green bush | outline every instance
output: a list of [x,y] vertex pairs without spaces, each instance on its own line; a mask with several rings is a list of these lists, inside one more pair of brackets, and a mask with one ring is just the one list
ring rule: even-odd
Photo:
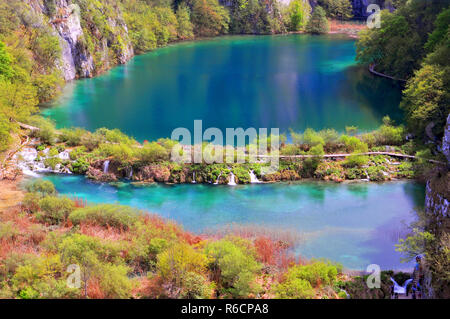
[[52,170],[55,170],[56,166],[62,162],[62,160],[58,157],[49,157],[51,158],[46,158],[43,162],[46,167],[51,167]]
[[255,279],[256,275],[262,266],[255,260],[254,252],[249,248],[250,244],[244,240],[231,238],[233,239],[224,239],[210,243],[204,248],[210,262],[209,266],[212,271],[220,272],[220,277],[219,284],[234,297],[247,297],[250,293],[258,291],[255,286]]
[[369,160],[369,158],[368,156],[358,155],[352,155],[348,157],[347,157],[343,165],[347,167],[362,167],[362,166],[367,164]]
[[277,298],[282,299],[311,299],[315,296],[315,292],[311,285],[308,281],[302,279],[294,278],[293,279],[287,280],[279,284],[274,287],[274,291]]
[[99,204],[101,205],[90,206],[77,209],[70,214],[69,218],[75,226],[83,222],[90,223],[94,223],[103,226],[109,226],[119,228],[128,229],[137,221],[140,211],[128,206],[109,204]]
[[197,251],[191,246],[184,243],[177,243],[165,250],[157,256],[157,268],[158,272],[165,282],[169,282],[173,283],[180,288],[184,288],[188,282],[186,282],[189,273],[195,273],[200,274],[204,271],[207,261],[205,255]]
[[78,159],[70,164],[71,172],[75,174],[81,174],[79,175],[85,174],[88,170],[90,166],[86,159],[82,158],[78,158]]
[[388,125],[383,125],[375,132],[376,142],[379,145],[400,145],[402,144],[404,140],[405,132],[403,126],[396,127]]
[[32,117],[29,122],[30,122],[30,125],[36,126],[40,129],[32,131],[32,136],[40,139],[41,143],[44,143],[48,145],[53,145],[56,141],[57,137],[55,127],[53,122],[47,119],[40,117]]
[[68,146],[77,146],[81,145],[81,140],[84,135],[87,134],[87,130],[80,128],[75,128],[73,129],[62,129],[59,138],[61,142],[65,142]]
[[72,150],[69,154],[70,159],[72,160],[76,160],[85,155],[86,155],[86,148],[83,146],[76,148]]
[[384,175],[384,171],[386,171],[386,168],[383,166],[371,166],[367,168],[367,174],[368,174],[371,181],[384,181],[386,180],[386,176]]
[[135,152],[138,159],[144,163],[151,163],[165,161],[169,159],[170,154],[163,146],[156,142],[151,142],[153,143],[145,143],[143,147]]
[[53,183],[49,181],[41,179],[37,179],[27,183],[25,187],[28,192],[32,192],[37,193],[41,196],[43,197],[49,195],[55,195],[56,191],[55,187]]
[[42,222],[53,224],[58,224],[66,220],[69,215],[75,208],[75,204],[70,198],[64,197],[46,196],[39,201],[40,211],[36,215],[37,219]]

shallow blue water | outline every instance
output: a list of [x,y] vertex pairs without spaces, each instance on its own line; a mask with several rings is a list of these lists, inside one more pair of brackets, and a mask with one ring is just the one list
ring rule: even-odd
[[391,81],[370,75],[366,68],[356,65],[354,40],[342,35],[313,36],[309,35],[277,36],[234,36],[172,45],[135,58],[126,65],[118,67],[97,78],[80,80],[68,85],[62,97],[52,104],[56,107],[45,110],[44,114],[56,120],[57,127],[78,126],[92,130],[101,127],[118,128],[140,140],[152,140],[162,137],[169,137],[176,127],[186,127],[192,131],[194,119],[203,120],[203,128],[216,127],[225,132],[225,128],[279,128],[282,133],[291,128],[295,130],[331,128],[341,131],[352,124],[363,130],[373,129],[380,125],[382,117],[387,114],[400,122],[401,116],[398,106],[400,99],[400,89]]
[[414,208],[424,204],[424,186],[404,181],[379,184],[374,183],[338,184],[316,182],[241,185],[235,187],[219,185],[165,185],[159,184],[143,187],[125,183],[119,187],[91,182],[83,177],[77,176],[47,176],[56,186],[59,192],[85,199],[89,202],[101,202],[118,203],[138,207],[174,220],[183,225],[185,229],[199,233],[213,230],[232,223],[239,224],[265,226],[271,231],[288,231],[299,235],[303,239],[296,249],[299,254],[306,257],[327,258],[341,263],[351,269],[364,269],[370,264],[378,264],[384,269],[403,269],[412,265],[400,263],[400,255],[395,251],[394,246],[400,236],[405,233],[406,225],[414,219]]

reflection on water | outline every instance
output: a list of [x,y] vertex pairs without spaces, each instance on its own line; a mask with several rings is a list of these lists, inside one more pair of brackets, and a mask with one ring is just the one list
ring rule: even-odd
[[372,76],[364,67],[356,66],[354,40],[343,36],[330,36],[290,35],[286,36],[251,36],[225,37],[218,39],[173,45],[133,59],[129,64],[115,68],[103,76],[77,81],[68,86],[63,97],[54,103],[54,108],[47,109],[44,114],[56,120],[58,126],[79,126],[91,129],[102,127],[118,128],[140,140],[149,140],[170,136],[173,129],[180,127],[192,128],[194,119],[202,119],[204,127],[216,127],[224,131],[228,127],[280,128],[281,133],[289,129],[302,130],[310,126],[315,129],[332,128],[342,131],[349,125],[356,125],[362,130],[373,129],[379,125],[383,116],[387,114],[398,121],[401,117],[398,106],[400,99],[400,89],[391,81]]
[[400,264],[400,255],[395,252],[394,246],[410,222],[414,220],[414,207],[424,201],[424,186],[411,182],[370,183],[364,184],[338,184],[314,182],[241,185],[231,187],[220,185],[163,185],[157,184],[140,188],[129,183],[122,183],[115,186],[94,183],[78,176],[48,176],[60,193],[77,196],[92,202],[102,202],[117,203],[134,206],[176,221],[188,230],[196,232],[207,232],[230,224],[247,225],[254,225],[274,230],[295,232],[305,240],[295,250],[305,257],[322,257],[341,262],[347,267],[353,269],[362,269],[373,263],[378,264],[384,269],[392,268],[401,269],[411,265]]

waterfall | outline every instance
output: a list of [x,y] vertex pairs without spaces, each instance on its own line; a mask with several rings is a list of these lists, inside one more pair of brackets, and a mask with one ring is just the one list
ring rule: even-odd
[[253,170],[251,170],[250,173],[250,183],[262,183],[257,179],[256,175],[255,175]]
[[222,171],[218,176],[216,182],[215,181],[214,185],[218,185],[219,183],[219,178],[221,177],[222,173]]
[[105,160],[107,161],[104,161],[103,166],[103,173],[106,173],[104,174],[108,173],[109,165],[110,161],[109,160]]
[[232,171],[231,173],[230,171],[230,180],[228,184],[228,185],[233,186],[235,186],[236,185],[235,180],[235,176]]
[[130,167],[130,170],[128,178],[129,179],[131,180],[133,175],[133,167]]
[[196,183],[195,176],[195,170],[193,173],[192,183]]

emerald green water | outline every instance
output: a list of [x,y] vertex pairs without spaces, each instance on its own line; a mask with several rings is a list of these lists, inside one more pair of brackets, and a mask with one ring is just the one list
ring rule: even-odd
[[[347,125],[356,125],[362,130],[377,128],[386,113],[399,122],[402,118],[399,111],[400,89],[393,83],[371,75],[366,69],[355,64],[355,41],[343,36],[289,35],[285,36],[239,36],[176,44],[135,58],[126,65],[115,68],[101,77],[73,82],[66,87],[63,96],[43,113],[54,119],[59,127],[78,126],[92,130],[101,127],[118,128],[140,140],[170,137],[172,130],[178,127],[192,128],[194,119],[203,120],[203,127],[232,128],[280,128],[281,133],[291,127],[295,130],[333,128],[342,131]],[[423,206],[424,190],[422,186],[409,182],[354,184],[309,183],[224,186],[200,185],[158,185],[138,187],[125,183],[118,187],[90,182],[79,176],[46,176],[56,184],[59,193],[71,195],[93,202],[115,202],[145,209],[176,221],[188,230],[196,232],[211,232],[231,223],[266,227],[271,231],[292,232],[303,239],[295,248],[297,253],[307,257],[326,258],[340,262],[349,269],[364,269],[370,264],[378,264],[384,269],[402,269],[411,265],[400,264],[400,255],[395,252],[394,245],[405,231],[405,225],[414,218],[414,207]]]
[[80,126],[91,130],[101,127],[118,128],[140,140],[152,140],[161,137],[170,137],[172,130],[178,127],[185,127],[192,130],[194,119],[203,119],[203,127],[232,128],[279,128],[282,133],[290,128],[302,130],[309,126],[315,129],[332,128],[342,131],[347,125],[354,125],[363,130],[375,129],[386,114],[399,121],[401,117],[399,110],[400,90],[393,82],[373,76],[365,68],[355,65],[355,41],[344,36],[334,35],[315,36],[307,35],[289,35],[285,36],[238,36],[175,44],[135,58],[127,64],[113,69],[102,76],[73,82],[67,86],[62,97],[43,113],[55,120],[59,127]]
[[394,249],[399,237],[405,234],[406,227],[414,218],[413,208],[424,205],[424,186],[410,182],[340,184],[315,182],[239,185],[234,187],[217,185],[165,185],[161,184],[143,187],[138,187],[126,182],[119,187],[91,182],[83,177],[77,176],[49,176],[45,177],[53,182],[60,193],[83,198],[90,202],[102,202],[117,203],[134,206],[176,221],[186,229],[198,233],[214,231],[233,223],[241,225],[253,225],[267,227],[268,231],[289,232],[298,236],[302,239],[296,247],[296,253],[306,257],[326,258],[339,262],[351,269],[365,269],[370,264],[378,264],[384,269],[405,269],[412,265],[400,263],[400,256]]

